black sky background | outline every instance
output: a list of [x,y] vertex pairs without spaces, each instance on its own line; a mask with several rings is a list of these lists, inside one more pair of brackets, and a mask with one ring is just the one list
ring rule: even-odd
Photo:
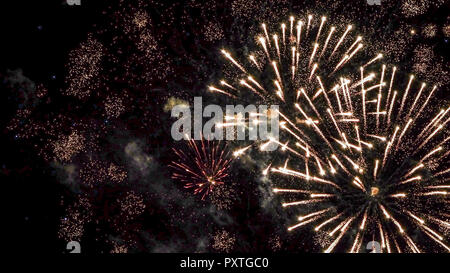
[[[36,82],[41,82],[49,87],[49,92],[57,92],[63,81],[65,71],[64,67],[68,52],[78,44],[92,28],[105,1],[96,1],[98,6],[90,1],[89,5],[73,6],[66,5],[61,1],[21,1],[2,1],[0,5],[0,30],[2,37],[0,59],[0,75],[5,76],[7,70],[21,69],[24,75]],[[58,219],[62,212],[58,204],[58,197],[63,188],[57,181],[55,175],[49,169],[47,164],[32,149],[30,143],[25,143],[17,140],[11,132],[7,132],[5,128],[7,121],[11,119],[17,107],[14,103],[17,90],[7,89],[3,81],[0,107],[2,114],[1,122],[3,151],[0,156],[1,174],[1,180],[6,186],[4,193],[7,198],[6,205],[13,216],[15,225],[11,226],[16,243],[14,245],[20,252],[33,252],[37,250],[48,253],[54,253],[57,246],[57,239]]]

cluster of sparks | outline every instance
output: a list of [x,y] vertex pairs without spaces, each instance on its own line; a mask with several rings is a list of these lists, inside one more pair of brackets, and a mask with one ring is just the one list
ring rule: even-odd
[[213,242],[212,247],[218,251],[227,253],[231,252],[235,244],[236,240],[235,236],[231,233],[225,230],[220,230],[216,232],[216,233],[213,237]]
[[[449,228],[447,204],[450,185],[445,184],[449,172],[447,143],[450,138],[445,129],[450,121],[450,106],[440,105],[435,98],[438,88],[419,82],[413,75],[405,76],[396,67],[382,64],[383,55],[379,53],[369,57],[363,52],[364,42],[362,36],[351,37],[355,31],[351,24],[345,27],[327,26],[327,18],[309,15],[298,20],[292,16],[275,31],[265,24],[261,24],[261,35],[256,39],[260,47],[246,57],[247,64],[225,49],[221,51],[226,60],[241,72],[239,77],[221,80],[220,85],[210,85],[209,91],[235,98],[243,97],[244,91],[258,101],[280,105],[280,138],[258,141],[234,151],[234,156],[241,156],[256,147],[263,152],[269,143],[276,143],[282,148],[274,153],[283,155],[279,162],[277,156],[263,168],[263,175],[273,174],[295,178],[294,182],[284,183],[282,187],[274,188],[274,192],[286,198],[283,207],[297,208],[302,213],[288,230],[292,231],[308,225],[314,225],[314,231],[328,234],[330,243],[325,246],[324,252],[338,251],[359,252],[364,241],[378,240],[384,252],[420,252],[424,249],[418,244],[430,240],[442,249],[450,251],[445,239]],[[205,175],[198,174],[199,182],[191,185],[202,189]],[[422,238],[411,234],[420,231]]]
[[84,42],[80,44],[79,48],[73,50],[69,55],[68,72],[69,76],[66,81],[67,87],[65,94],[76,97],[81,99],[86,98],[91,95],[91,92],[100,85],[99,81],[99,77],[101,70],[101,62],[104,55],[104,46],[91,35],[89,35],[88,39]]
[[202,201],[216,186],[224,184],[226,178],[228,177],[230,165],[232,158],[227,151],[226,147],[220,143],[214,143],[203,138],[198,141],[191,139],[187,140],[187,149],[173,149],[173,151],[177,157],[177,160],[173,161],[170,167],[173,168],[172,178],[185,183],[184,188],[194,188],[194,194],[202,194]]
[[403,0],[401,4],[401,12],[403,13],[405,17],[412,17],[423,14],[432,6],[439,7],[439,6],[444,4],[446,2],[443,0],[436,0],[432,1],[424,0]]

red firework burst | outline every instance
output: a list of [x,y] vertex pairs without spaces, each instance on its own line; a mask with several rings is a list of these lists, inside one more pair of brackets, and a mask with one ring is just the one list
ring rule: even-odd
[[194,188],[194,194],[200,193],[203,201],[206,196],[216,186],[224,183],[229,174],[228,172],[232,159],[226,145],[221,142],[215,142],[202,139],[200,140],[195,140],[189,139],[187,142],[188,145],[181,149],[171,148],[179,159],[172,162],[169,166],[174,169],[172,174],[172,178],[183,182],[185,188]]

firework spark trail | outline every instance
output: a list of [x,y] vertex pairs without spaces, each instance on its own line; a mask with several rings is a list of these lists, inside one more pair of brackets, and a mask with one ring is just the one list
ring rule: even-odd
[[[388,252],[409,250],[415,252],[422,251],[423,243],[413,241],[416,226],[442,250],[449,250],[446,241],[448,231],[441,235],[406,212],[414,211],[422,217],[431,219],[430,208],[445,206],[448,196],[445,186],[439,184],[448,180],[449,166],[445,164],[448,153],[441,154],[442,149],[447,151],[447,138],[443,140],[442,135],[450,119],[446,115],[450,110],[446,105],[438,114],[429,102],[433,100],[437,89],[435,85],[426,97],[426,83],[419,85],[411,74],[408,83],[404,84],[398,68],[379,63],[383,57],[382,52],[367,58],[362,53],[362,37],[351,38],[352,25],[331,27],[326,32],[328,19],[314,21],[311,15],[304,19],[300,19],[294,31],[295,18],[291,16],[288,35],[286,24],[277,29],[283,33],[273,34],[273,47],[269,39],[269,31],[266,24],[261,25],[263,30],[253,56],[265,56],[258,60],[252,56],[248,66],[225,54],[225,58],[242,71],[242,76],[228,82],[239,82],[242,77],[252,77],[256,80],[248,83],[247,90],[260,89],[263,101],[280,104],[281,131],[280,140],[272,138],[261,146],[261,150],[270,143],[277,143],[282,151],[289,151],[284,156],[283,165],[276,167],[278,160],[273,157],[269,166],[263,170],[263,175],[273,174],[274,182],[284,184],[280,175],[296,178],[301,181],[294,186],[274,188],[274,193],[284,195],[309,194],[301,200],[290,199],[281,206],[296,209],[301,207],[310,211],[287,230],[292,230],[314,224],[316,232],[326,228],[328,224],[340,218],[339,224],[333,228],[328,227],[328,232],[334,239],[324,252],[340,251],[347,246],[346,251],[358,252],[364,240],[375,236],[381,241],[383,250]],[[429,221],[434,225],[440,221],[448,225],[448,214],[439,210],[432,216],[438,221]],[[239,156],[251,152],[250,145],[236,150],[234,154]],[[276,92],[265,92],[274,88],[257,79],[272,79]],[[242,98],[244,92],[230,88],[218,93],[237,91]],[[257,71],[248,74],[250,67],[256,67]],[[416,199],[427,199],[426,206]],[[364,64],[358,69],[353,69],[357,63]],[[278,45],[281,36],[284,46]],[[318,176],[314,175],[314,170],[320,171]],[[335,33],[343,34],[332,39]],[[307,57],[299,59],[299,55]]]
[[[385,109],[388,109],[389,107],[389,102],[391,94],[393,84],[395,75],[397,68],[394,66],[392,69],[392,73],[390,82],[387,96],[386,100]],[[386,129],[388,128],[386,125]],[[383,119],[386,120],[386,119],[387,118]],[[388,123],[389,125],[389,122]]]
[[397,116],[398,120],[401,117],[402,113],[402,111],[404,107],[408,94],[409,91],[412,83],[414,79],[414,77],[415,76],[411,75],[408,84],[404,93],[403,92],[403,97],[401,103],[399,112]]

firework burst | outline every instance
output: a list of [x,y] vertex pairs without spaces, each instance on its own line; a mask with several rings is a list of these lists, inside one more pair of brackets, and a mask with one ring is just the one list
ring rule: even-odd
[[187,140],[187,149],[173,149],[173,152],[177,155],[178,160],[172,162],[169,166],[173,169],[172,178],[181,181],[185,184],[184,188],[194,188],[194,194],[202,194],[202,201],[213,189],[213,188],[224,183],[229,174],[228,172],[232,158],[227,151],[227,146],[220,142],[217,143],[203,139],[197,141],[192,139]]
[[[208,90],[234,98],[251,99],[267,104],[280,104],[280,138],[254,142],[235,151],[234,156],[249,153],[255,148],[263,152],[269,143],[277,143],[280,147],[263,168],[263,175],[271,175],[278,186],[272,190],[284,199],[282,206],[293,210],[298,220],[288,227],[289,232],[312,225],[314,232],[327,233],[324,252],[339,251],[360,252],[363,243],[374,240],[380,242],[382,252],[450,251],[446,243],[449,226],[448,195],[449,153],[447,148],[449,137],[445,129],[450,121],[450,107],[435,97],[439,88],[418,81],[413,75],[406,75],[394,66],[382,65],[383,53],[370,55],[364,51],[364,37],[356,35],[353,25],[335,26],[326,18],[309,15],[299,19],[293,17],[279,25],[261,24],[261,35],[256,36],[256,48],[247,56],[238,59],[239,53],[222,50],[221,52],[230,65],[240,72],[238,76],[221,80],[219,85],[211,85]],[[205,186],[204,175],[199,175],[200,184]]]

